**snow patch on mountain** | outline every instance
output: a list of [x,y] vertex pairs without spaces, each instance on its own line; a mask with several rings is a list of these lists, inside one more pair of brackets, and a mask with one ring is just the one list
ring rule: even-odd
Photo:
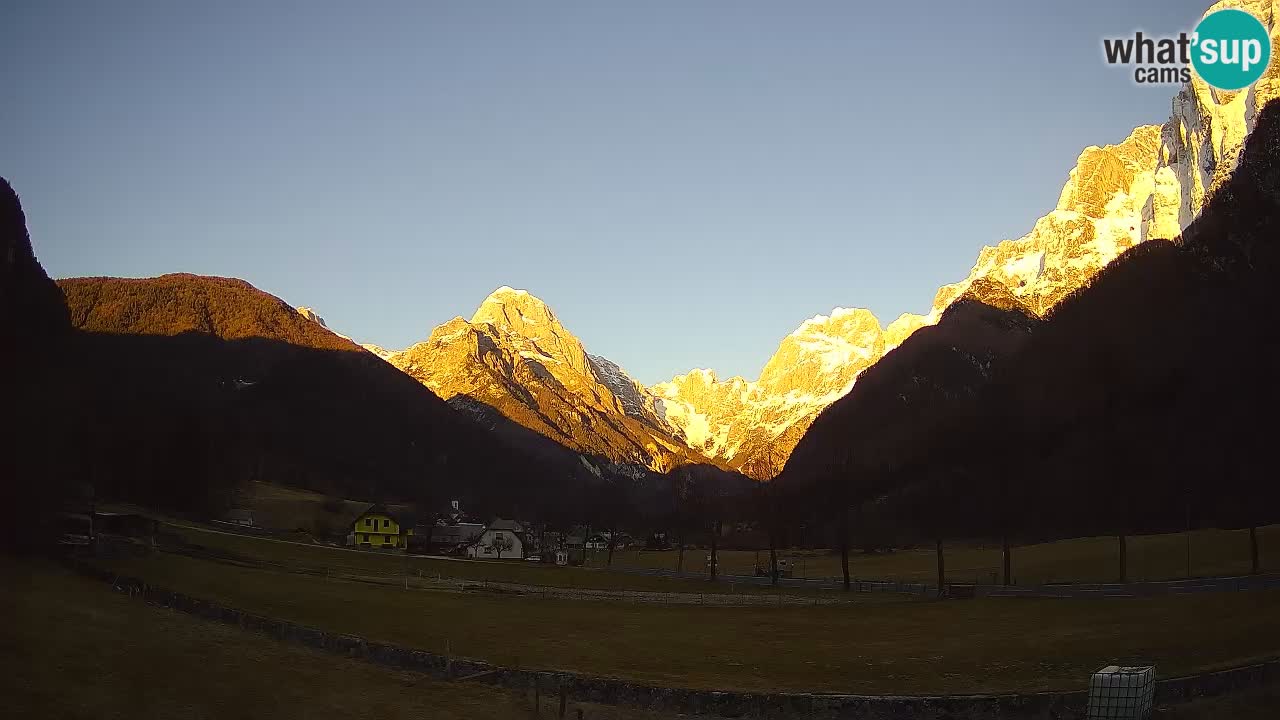
[[382,359],[389,362],[398,355],[403,351],[397,351],[389,350],[375,344],[363,344],[360,346]]

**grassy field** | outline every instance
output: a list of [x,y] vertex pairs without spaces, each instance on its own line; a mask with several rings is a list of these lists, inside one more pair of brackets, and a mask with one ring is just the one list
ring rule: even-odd
[[1202,698],[1183,704],[1155,708],[1153,714],[1154,720],[1274,720],[1280,707],[1280,685],[1271,685],[1213,698]]
[[[371,713],[384,718],[482,718],[521,720],[534,717],[527,695],[480,686],[438,682],[413,673],[399,672],[288,645],[235,628],[152,607],[108,590],[106,586],[51,567],[0,559],[0,577],[6,589],[0,598],[8,622],[0,625],[0,670],[7,709],[15,716],[110,719],[325,717]],[[1270,719],[1280,704],[1280,687],[1265,687],[1229,696],[1158,709],[1154,717],[1164,720]],[[667,720],[668,715],[571,702],[570,718],[579,707],[588,720]],[[544,699],[542,717],[554,717],[552,700]]]
[[[1128,543],[1130,580],[1161,580],[1187,577],[1187,546],[1190,539],[1192,576],[1241,575],[1250,573],[1248,530],[1204,530],[1185,533],[1130,537]],[[1113,582],[1119,578],[1118,540],[1114,537],[1091,537],[1013,548],[1014,582],[1026,584],[1053,582]],[[932,547],[870,555],[855,553],[850,558],[850,572],[854,578],[936,582],[936,557]],[[948,581],[990,583],[1001,573],[1002,559],[1000,548],[955,545],[944,548]],[[796,577],[839,577],[841,573],[839,555],[828,551],[784,551],[780,556],[792,560]],[[615,553],[614,566],[676,569],[677,552],[630,551]],[[1259,529],[1260,557],[1264,572],[1280,572],[1280,524]],[[721,551],[719,564],[726,574],[753,574],[757,553],[752,551]],[[687,551],[685,570],[697,572],[704,571],[707,550]],[[591,564],[603,565],[604,553],[595,553]],[[760,563],[767,566],[767,552],[759,552]]]
[[[352,551],[323,546],[237,535],[187,524],[167,528],[184,542],[227,554],[315,570],[387,576],[437,576],[467,581],[493,581],[576,589],[701,593],[768,593],[771,589],[755,585],[712,583],[696,574],[705,558],[705,550],[689,550],[685,556],[689,576],[679,578],[641,575],[516,561],[463,561]],[[1112,581],[1118,573],[1115,538],[1098,536],[1014,549],[1015,582],[1028,583],[1070,580],[1085,581]],[[1131,579],[1166,579],[1185,575],[1186,535],[1137,536],[1129,540]],[[1247,531],[1210,531],[1195,532],[1191,537],[1193,572],[1204,568],[1204,574],[1247,573]],[[933,583],[936,558],[930,550],[906,550],[878,555],[853,555],[850,569],[855,578],[874,579],[884,578]],[[955,582],[989,582],[999,574],[1000,550],[961,546],[947,550],[948,580]],[[796,577],[838,577],[839,556],[820,551],[782,553],[793,561]],[[676,553],[628,550],[615,553],[614,568],[674,568]],[[757,554],[749,551],[726,551],[721,554],[721,566],[725,574],[752,574]],[[1260,529],[1262,559],[1280,557],[1280,525]],[[784,589],[786,594],[831,596],[832,591]],[[858,602],[884,602],[892,596],[859,594]],[[592,565],[604,565],[604,551],[593,555]],[[761,552],[760,561],[767,564],[767,553]],[[1278,569],[1264,563],[1264,569]]]
[[1280,653],[1280,592],[1231,593],[1107,600],[993,599],[961,601],[872,603],[833,607],[776,608],[660,606],[410,590],[253,569],[159,553],[117,562],[117,571],[247,610],[326,629],[363,635],[372,639],[511,665],[622,677],[663,685],[746,690],[812,690],[877,693],[942,693],[1081,688],[1090,672],[1109,662],[1152,661],[1163,677],[1237,665]]
[[[175,534],[184,542],[231,555],[322,571],[326,569],[347,574],[398,576],[423,574],[472,581],[494,581],[577,589],[699,593],[734,593],[761,594],[770,592],[768,587],[713,582],[697,577],[680,578],[638,575],[514,560],[508,561],[455,560],[408,556],[403,554],[356,551],[241,535],[189,525],[170,525],[165,531]],[[792,595],[832,597],[833,591],[789,590],[785,593]],[[864,595],[854,598],[859,602],[878,602],[897,599],[888,595]]]
[[[74,576],[63,570],[0,558],[1,601],[6,621],[0,624],[0,673],[7,716],[16,717],[167,719],[174,718],[323,718],[369,716],[384,718],[492,718],[496,720],[535,718],[529,698],[521,694],[477,685],[439,682],[414,673],[397,672],[276,641],[231,627],[156,608],[111,592],[106,585]],[[590,720],[662,720],[665,716],[640,711],[571,702]],[[554,717],[550,700],[545,700],[542,717]]]
[[[1190,576],[1243,575],[1250,571],[1248,531],[1211,529],[1182,533],[1130,537],[1129,542],[1129,580],[1162,580],[1188,577],[1187,550],[1190,545]],[[1018,547],[1013,552],[1014,583],[1030,584],[1052,582],[1111,582],[1119,579],[1118,541],[1114,536],[1082,538]],[[312,492],[255,482],[250,484],[246,499],[259,525],[281,530],[335,528],[364,506],[356,502],[331,500]],[[870,555],[853,553],[849,567],[853,577],[871,580],[882,579],[932,583],[936,581],[936,559],[931,547]],[[537,573],[544,568],[530,568],[526,571],[461,568],[427,564],[429,571],[472,580],[490,579],[553,585],[616,589],[674,590],[645,581],[611,580],[594,577],[589,579],[573,571]],[[992,582],[1000,577],[1002,562],[1000,548],[954,543],[946,548],[947,579],[952,582]],[[842,575],[837,553],[821,551],[784,551],[781,556],[794,562],[795,577],[834,578]],[[676,570],[678,552],[615,551],[614,567]],[[719,563],[723,574],[753,575],[757,559],[767,566],[767,552],[721,551]],[[1263,572],[1280,572],[1280,524],[1259,529],[1260,554]],[[691,575],[706,574],[706,548],[686,551],[684,570]],[[606,566],[606,551],[589,552],[588,565],[597,568]],[[686,590],[712,592],[717,590],[689,586],[676,584]],[[336,503],[342,508],[335,512],[325,509]],[[486,577],[485,573],[499,573],[502,577]]]

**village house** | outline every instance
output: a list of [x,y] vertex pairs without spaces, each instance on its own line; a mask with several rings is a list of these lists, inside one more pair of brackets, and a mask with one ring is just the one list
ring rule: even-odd
[[525,531],[521,524],[513,520],[496,519],[486,527],[481,535],[467,547],[466,554],[468,558],[497,559],[523,559],[525,549]]
[[469,546],[480,538],[486,527],[479,523],[456,523],[454,524],[439,524],[422,529],[428,534],[424,539],[427,545],[426,550],[433,554],[456,555],[464,554]]
[[404,550],[407,546],[407,540],[413,533],[413,528],[398,515],[380,504],[373,504],[366,508],[352,521],[345,545],[359,549],[387,549]]
[[[613,535],[610,531],[603,531],[594,534],[586,540],[585,545],[586,549],[593,550],[608,550],[610,545],[610,541]],[[627,533],[619,532],[614,542],[614,549],[618,550],[627,548],[634,544],[634,539]]]

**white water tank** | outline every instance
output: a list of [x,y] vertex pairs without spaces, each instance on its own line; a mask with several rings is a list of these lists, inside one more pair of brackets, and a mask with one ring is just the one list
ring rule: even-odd
[[1102,668],[1093,674],[1090,680],[1087,716],[1089,720],[1147,720],[1151,715],[1155,683],[1155,669],[1151,666],[1121,666],[1111,665]]

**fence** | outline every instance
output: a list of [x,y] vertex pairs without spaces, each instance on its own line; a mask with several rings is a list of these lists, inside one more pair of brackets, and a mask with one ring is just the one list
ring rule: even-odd
[[[73,569],[149,603],[272,636],[280,640],[404,670],[420,672],[440,679],[482,682],[523,691],[533,687],[552,689],[578,701],[638,707],[656,711],[744,718],[799,717],[829,719],[858,717],[870,720],[909,717],[919,720],[942,720],[960,717],[976,720],[1078,720],[1084,717],[1088,691],[1009,694],[929,696],[887,696],[805,693],[746,693],[650,686],[613,678],[586,676],[572,673],[506,668],[481,661],[369,641],[361,637],[324,631],[227,607],[148,584],[138,578],[124,578],[84,561],[68,561]],[[1280,658],[1255,665],[1194,676],[1156,681],[1156,702],[1173,702],[1280,681]]]

